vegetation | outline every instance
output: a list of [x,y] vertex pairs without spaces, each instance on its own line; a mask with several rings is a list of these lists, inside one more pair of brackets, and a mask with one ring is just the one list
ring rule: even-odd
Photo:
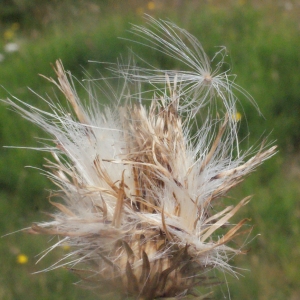
[[[228,275],[216,274],[229,284],[214,288],[215,299],[224,299],[230,293],[231,299],[296,299],[300,293],[298,263],[300,256],[300,207],[299,194],[300,158],[298,153],[300,146],[300,94],[298,90],[300,57],[299,12],[296,5],[291,9],[292,2],[273,1],[188,1],[128,1],[117,4],[113,1],[91,1],[82,3],[74,0],[54,1],[29,1],[7,0],[0,3],[0,86],[0,99],[14,96],[42,108],[45,104],[37,95],[56,97],[50,84],[38,75],[55,76],[50,66],[58,58],[62,59],[64,66],[81,80],[86,72],[92,77],[99,77],[99,71],[105,75],[107,65],[91,63],[87,61],[116,62],[120,54],[126,59],[130,48],[146,57],[155,65],[174,67],[169,61],[162,61],[160,55],[118,37],[130,38],[130,23],[140,24],[144,22],[143,12],[156,17],[168,18],[198,37],[207,53],[212,57],[216,50],[215,46],[226,46],[229,54],[226,60],[233,73],[238,75],[236,82],[248,91],[257,102],[264,117],[241,95],[240,112],[242,116],[240,123],[240,133],[246,147],[265,137],[279,145],[279,153],[254,173],[237,189],[230,194],[236,203],[245,195],[255,195],[244,211],[245,217],[251,217],[254,228],[244,247],[250,250],[247,255],[234,258],[240,276],[238,280]],[[36,275],[31,274],[45,268],[54,262],[58,253],[51,253],[36,265],[37,255],[47,247],[47,237],[17,233],[0,239],[1,274],[0,279],[0,299],[95,299],[99,297],[92,292],[72,287],[71,283],[77,281],[76,277],[66,270],[61,269]],[[31,222],[44,219],[43,211],[51,210],[47,197],[51,185],[47,179],[40,175],[41,171],[23,166],[43,167],[45,154],[32,150],[1,148],[0,156],[0,236],[30,226]],[[38,129],[1,104],[0,109],[0,145],[38,147],[46,136]],[[35,94],[26,88],[31,87]],[[66,253],[68,249],[60,249]]]

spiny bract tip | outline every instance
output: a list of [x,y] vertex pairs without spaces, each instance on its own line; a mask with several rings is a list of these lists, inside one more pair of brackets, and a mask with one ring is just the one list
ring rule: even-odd
[[[211,282],[208,271],[215,268],[233,272],[227,261],[234,255],[241,253],[241,249],[234,249],[227,244],[240,233],[240,229],[247,220],[243,219],[236,224],[230,224],[231,219],[239,209],[248,203],[249,197],[231,206],[220,208],[218,201],[246,175],[274,153],[274,148],[259,151],[249,158],[247,154],[233,155],[237,149],[237,122],[228,116],[234,115],[236,99],[232,91],[236,86],[228,80],[228,75],[219,75],[211,71],[209,60],[198,41],[186,31],[169,22],[150,19],[150,28],[134,26],[133,31],[139,36],[149,41],[151,47],[184,63],[190,70],[180,71],[137,68],[129,65],[120,65],[112,71],[125,81],[122,93],[111,106],[101,106],[90,92],[90,103],[82,104],[76,92],[70,74],[65,71],[61,62],[57,60],[55,69],[58,80],[50,79],[64,95],[73,108],[73,112],[66,111],[58,104],[48,102],[51,111],[45,112],[22,102],[7,100],[10,104],[24,116],[41,127],[52,136],[55,147],[50,145],[48,149],[53,155],[53,161],[47,163],[50,170],[47,175],[60,189],[54,194],[62,199],[58,202],[50,201],[56,209],[53,221],[32,225],[33,232],[60,236],[59,241],[48,250],[68,244],[74,251],[51,267],[67,266],[88,283],[93,283],[104,291],[117,291],[121,294],[139,299],[150,299],[176,297],[195,294],[194,288]],[[220,109],[219,116],[207,115],[198,122],[194,111],[202,112],[202,108],[216,98],[221,98],[226,110]],[[142,91],[131,90],[132,85],[140,86],[145,81],[150,82],[154,90],[149,108],[145,105]],[[191,135],[191,125],[196,125],[198,129],[196,135]]]

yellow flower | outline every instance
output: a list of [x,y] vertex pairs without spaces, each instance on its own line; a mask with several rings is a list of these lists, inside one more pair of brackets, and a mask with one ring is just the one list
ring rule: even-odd
[[66,251],[70,250],[71,247],[67,244],[63,244],[62,248],[65,252]]
[[4,33],[4,35],[3,35],[5,40],[9,40],[13,39],[14,35],[15,35],[14,31],[9,29],[10,30],[6,30]]
[[143,15],[144,13],[144,12],[143,8],[139,7],[136,9],[136,14],[139,15]]
[[16,22],[12,24],[11,29],[11,30],[16,31],[20,28],[20,24]]
[[233,116],[232,114],[232,119],[237,122],[239,122],[242,118],[242,114],[240,112],[236,112]]
[[19,254],[17,257],[17,263],[22,264],[26,264],[28,261],[28,257],[24,254]]
[[147,8],[150,10],[154,10],[155,9],[155,5],[154,1],[149,1],[147,5]]

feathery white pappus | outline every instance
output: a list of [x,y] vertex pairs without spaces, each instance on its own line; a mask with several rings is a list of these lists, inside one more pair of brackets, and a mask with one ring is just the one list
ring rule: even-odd
[[[111,70],[124,84],[121,93],[106,106],[88,89],[89,103],[83,103],[77,95],[71,74],[65,71],[61,61],[56,62],[55,69],[57,80],[48,78],[65,96],[74,111],[67,111],[58,103],[48,100],[49,111],[42,111],[17,99],[6,101],[23,116],[43,129],[53,137],[53,144],[45,147],[53,156],[53,161],[48,162],[49,171],[45,173],[60,189],[54,193],[60,200],[51,201],[56,210],[51,221],[32,225],[31,231],[60,237],[46,253],[67,243],[73,250],[46,270],[66,266],[79,275],[86,283],[101,289],[101,293],[117,292],[123,297],[131,297],[135,299],[182,298],[196,295],[196,287],[210,284],[210,270],[216,268],[234,273],[228,261],[235,255],[242,253],[241,249],[233,249],[229,243],[238,235],[251,230],[239,231],[248,219],[243,219],[235,225],[230,223],[231,218],[249,201],[248,197],[226,208],[218,202],[250,172],[275,153],[275,146],[268,148],[264,145],[256,152],[252,149],[245,153],[238,151],[237,122],[232,116],[236,111],[237,98],[232,91],[236,90],[249,95],[235,84],[226,72],[220,73],[220,64],[214,72],[201,45],[191,34],[169,22],[156,20],[149,17],[149,27],[133,26],[133,32],[155,49],[185,64],[187,70],[160,70],[153,67],[143,68],[134,65],[116,64]],[[149,106],[142,86],[143,82],[150,83],[152,98]],[[192,126],[197,126],[197,133],[191,134]]]

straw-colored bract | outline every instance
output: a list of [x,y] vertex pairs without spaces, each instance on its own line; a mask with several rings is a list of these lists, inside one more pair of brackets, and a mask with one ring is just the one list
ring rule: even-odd
[[[234,255],[243,253],[241,249],[234,249],[229,244],[236,236],[249,231],[249,227],[240,231],[248,219],[243,219],[235,224],[230,224],[231,218],[249,201],[249,197],[226,207],[219,206],[219,201],[249,173],[275,152],[275,146],[268,149],[263,145],[255,154],[253,149],[243,154],[238,150],[237,121],[232,117],[236,110],[236,100],[232,88],[242,90],[229,80],[229,75],[212,72],[209,66],[209,61],[200,44],[194,37],[171,23],[150,19],[151,23],[163,35],[159,37],[153,30],[135,26],[134,31],[144,33],[157,49],[177,59],[180,53],[189,67],[193,67],[192,62],[199,59],[198,66],[206,66],[202,79],[187,71],[153,70],[118,64],[118,69],[112,70],[125,82],[122,92],[111,105],[102,106],[89,90],[90,102],[84,104],[78,97],[70,74],[64,70],[61,60],[56,62],[55,69],[58,80],[47,78],[64,94],[74,112],[64,110],[60,105],[48,100],[50,112],[42,111],[16,99],[6,101],[26,118],[40,126],[53,137],[54,145],[45,146],[53,155],[54,160],[46,165],[50,169],[47,175],[60,189],[52,195],[62,200],[50,200],[56,209],[52,221],[36,224],[31,227],[32,232],[58,236],[59,240],[50,250],[68,243],[72,251],[48,269],[67,266],[87,283],[101,288],[102,293],[114,292],[137,299],[149,299],[192,296],[197,295],[195,287],[212,284],[209,271],[216,268],[234,273],[228,262]],[[148,108],[140,85],[146,81],[152,85],[152,99]],[[207,107],[216,105],[217,97],[221,99],[219,114],[213,115]],[[184,42],[185,37],[193,45],[191,50]],[[191,125],[198,127],[196,134],[191,134]],[[197,121],[197,113],[203,117]]]

